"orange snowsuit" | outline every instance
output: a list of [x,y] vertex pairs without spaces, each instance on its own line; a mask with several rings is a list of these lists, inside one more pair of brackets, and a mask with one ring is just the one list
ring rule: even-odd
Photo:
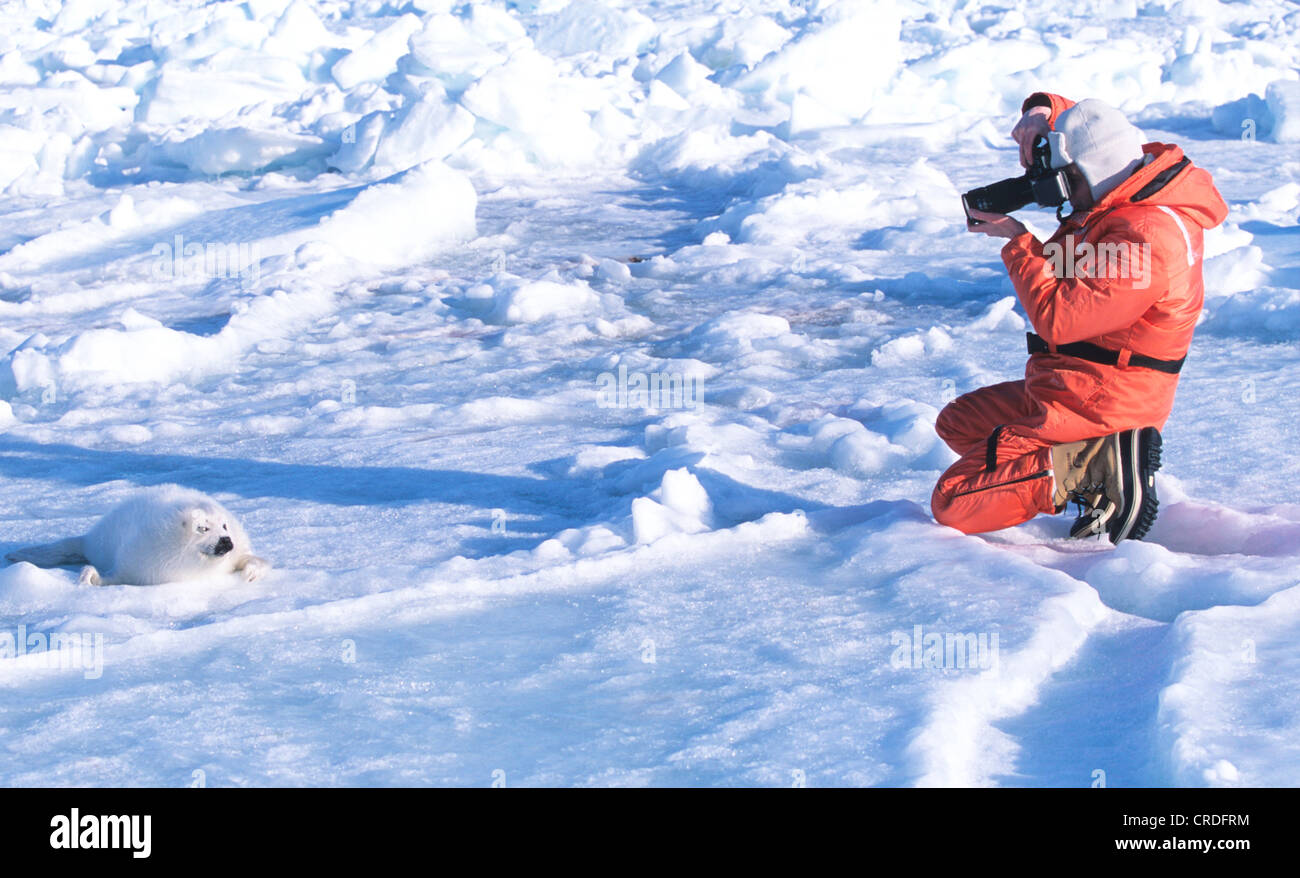
[[[1178,377],[1175,364],[1186,355],[1203,302],[1202,258],[1204,230],[1221,224],[1228,211],[1208,172],[1191,164],[1175,144],[1145,143],[1146,163],[1085,213],[1069,216],[1044,244],[1027,232],[1008,241],[1001,253],[1019,300],[1041,342],[1026,364],[1024,380],[995,384],[960,396],[940,411],[935,431],[961,457],[940,478],[932,494],[932,512],[937,522],[971,534],[1017,525],[1042,512],[1056,513],[1051,446],[1147,426],[1162,428],[1172,408]],[[1057,348],[1083,342],[1115,353],[1113,366],[1061,352]],[[1026,100],[1022,109],[1051,105],[1050,125],[1074,102],[1041,92]]]

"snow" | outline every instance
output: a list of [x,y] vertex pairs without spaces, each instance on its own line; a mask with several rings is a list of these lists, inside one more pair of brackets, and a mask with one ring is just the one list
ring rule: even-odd
[[1293,80],[1278,80],[1269,84],[1266,91],[1266,102],[1271,118],[1270,127],[1272,138],[1275,142],[1293,142],[1300,141],[1300,82]]
[[[1298,777],[1296,769],[1297,744],[1293,732],[1300,720],[1284,680],[1293,679],[1297,668],[1292,645],[1297,634],[1297,606],[1300,601],[1300,587],[1294,586],[1275,593],[1256,605],[1223,605],[1179,618],[1170,636],[1178,642],[1182,655],[1173,667],[1169,686],[1161,694],[1158,716],[1159,730],[1168,760],[1167,769],[1176,782],[1188,785],[1233,786],[1247,778],[1267,773],[1280,785],[1294,786]],[[1243,728],[1236,718],[1240,711],[1261,715],[1261,721]],[[1226,690],[1239,694],[1225,704],[1215,694]],[[1236,745],[1229,751],[1224,744],[1231,739]]]
[[[75,570],[0,566],[0,717],[13,758],[0,764],[0,781],[12,785],[189,784],[200,769],[211,785],[955,785],[1090,785],[1102,769],[1109,785],[1294,785],[1300,781],[1300,595],[1300,507],[1291,496],[1300,462],[1286,451],[1300,394],[1299,18],[1284,1],[975,5],[948,0],[634,3],[609,0],[126,2],[27,2],[0,8],[0,551],[86,532],[101,513],[145,487],[174,482],[210,493],[236,514],[275,569],[265,579],[83,588]],[[954,456],[932,430],[941,407],[960,393],[1021,374],[1026,326],[992,241],[965,232],[957,193],[1016,172],[1009,132],[1024,96],[1039,88],[1120,105],[1151,139],[1177,143],[1213,175],[1232,208],[1228,223],[1206,235],[1204,313],[1166,432],[1161,514],[1147,541],[1119,545],[1064,540],[1065,519],[1045,517],[997,534],[966,537],[931,520],[929,491]],[[686,397],[610,394],[609,383],[692,388]],[[36,648],[56,634],[104,647],[64,657]],[[1023,218],[1041,235],[1055,227],[1049,211]]]

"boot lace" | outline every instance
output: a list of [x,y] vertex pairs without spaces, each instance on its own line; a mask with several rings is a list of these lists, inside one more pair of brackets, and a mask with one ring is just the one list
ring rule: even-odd
[[[1074,503],[1076,507],[1076,527],[1079,522],[1096,518],[1100,516],[1101,504],[1106,500],[1103,483],[1096,482],[1086,485],[1081,485],[1070,491],[1067,502]],[[1099,528],[1095,535],[1099,540],[1103,534],[1103,530]]]

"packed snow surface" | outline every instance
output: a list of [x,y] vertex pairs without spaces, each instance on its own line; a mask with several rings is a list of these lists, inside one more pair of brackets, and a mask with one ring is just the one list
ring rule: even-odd
[[[77,534],[142,486],[175,482],[213,494],[239,517],[274,571],[263,579],[88,588],[73,569],[0,568],[0,782],[17,785],[1300,785],[1300,456],[1294,453],[1300,394],[1300,9],[1282,0],[1089,0],[1080,4],[822,0],[520,0],[505,2],[14,0],[0,16],[0,553]],[[1038,89],[1115,103],[1153,140],[1177,143],[1213,174],[1232,212],[1206,240],[1206,308],[1166,432],[1160,520],[1144,543],[1069,542],[1064,518],[1044,517],[1003,533],[967,537],[930,519],[930,487],[954,457],[932,431],[937,412],[956,394],[1022,374],[1025,324],[992,240],[965,232],[957,194],[1018,172],[1010,131],[1024,97]],[[1055,220],[1031,210],[1026,221],[1044,235]]]

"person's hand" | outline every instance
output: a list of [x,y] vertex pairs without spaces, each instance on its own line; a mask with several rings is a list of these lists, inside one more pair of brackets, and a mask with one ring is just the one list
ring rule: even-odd
[[1019,146],[1020,161],[1023,167],[1028,168],[1032,160],[1032,148],[1035,141],[1039,136],[1045,136],[1050,130],[1049,120],[1051,115],[1051,110],[1047,107],[1033,107],[1026,111],[1011,132],[1011,136]]
[[972,208],[969,212],[972,218],[980,221],[978,225],[968,223],[967,227],[969,231],[982,233],[991,237],[1013,238],[1021,234],[1027,233],[1028,229],[1019,221],[1008,215],[983,212]]

